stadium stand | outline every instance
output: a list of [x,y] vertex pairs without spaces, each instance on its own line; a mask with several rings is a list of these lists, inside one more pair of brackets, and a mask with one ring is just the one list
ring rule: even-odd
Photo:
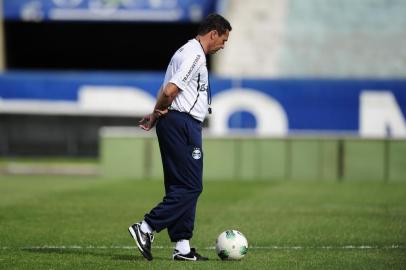
[[227,76],[276,77],[302,77],[363,78],[404,77],[406,73],[406,16],[406,2],[401,0],[368,0],[358,1],[344,0],[336,1],[310,0],[306,1],[296,0],[256,0],[254,6],[251,1],[236,0],[227,2],[225,13],[235,25],[229,48],[216,58],[216,71],[221,75]]
[[4,38],[3,28],[4,30],[3,23],[3,7],[2,0],[0,0],[0,71],[1,73],[4,69],[4,62],[5,64],[4,57]]

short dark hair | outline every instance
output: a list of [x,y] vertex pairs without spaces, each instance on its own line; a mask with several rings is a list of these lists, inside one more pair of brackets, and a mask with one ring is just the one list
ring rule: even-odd
[[231,32],[232,28],[230,24],[227,19],[220,15],[215,13],[212,13],[207,16],[200,24],[198,30],[198,35],[204,35],[213,30],[215,30],[220,34],[218,35],[223,35],[227,30]]

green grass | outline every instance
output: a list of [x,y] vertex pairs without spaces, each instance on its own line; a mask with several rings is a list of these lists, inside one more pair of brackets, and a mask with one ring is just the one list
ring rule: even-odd
[[[140,256],[127,232],[127,226],[138,220],[162,198],[163,188],[160,181],[141,181],[104,179],[100,178],[17,176],[0,176],[0,269],[205,269],[406,269],[406,183],[346,182],[255,182],[209,181],[205,183],[205,189],[199,201],[195,231],[192,245],[210,258],[210,262],[174,262],[170,260],[172,246],[165,231],[156,235],[153,253],[155,260],[149,263]],[[227,229],[241,230],[248,237],[250,248],[245,259],[237,262],[224,262],[219,260],[212,247],[218,234]]]

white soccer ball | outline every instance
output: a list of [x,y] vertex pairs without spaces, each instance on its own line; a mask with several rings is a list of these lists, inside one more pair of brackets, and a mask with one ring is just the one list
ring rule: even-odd
[[248,242],[245,236],[240,232],[236,230],[228,230],[221,233],[218,237],[216,241],[216,252],[222,260],[238,260],[243,258],[246,254],[248,250]]

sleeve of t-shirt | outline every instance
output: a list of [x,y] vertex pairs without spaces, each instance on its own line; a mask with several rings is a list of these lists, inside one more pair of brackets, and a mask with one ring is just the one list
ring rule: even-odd
[[172,77],[169,82],[173,83],[179,87],[182,90],[186,89],[187,86],[198,70],[203,63],[202,58],[203,56],[199,54],[195,54],[185,59],[181,64],[179,68],[176,72]]

